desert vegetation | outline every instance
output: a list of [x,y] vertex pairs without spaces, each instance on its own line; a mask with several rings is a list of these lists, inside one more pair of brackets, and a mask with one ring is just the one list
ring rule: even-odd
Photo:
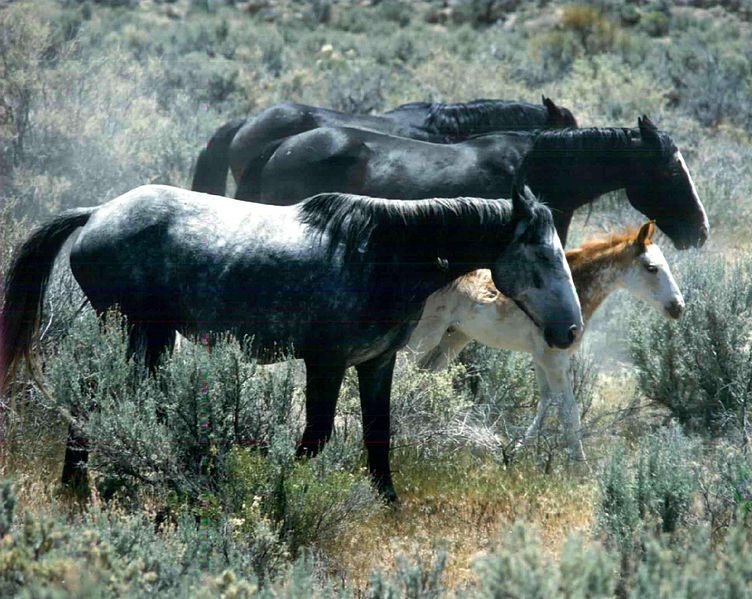
[[[29,228],[64,209],[99,204],[145,182],[189,187],[196,154],[221,124],[288,100],[349,111],[380,112],[410,101],[458,102],[490,97],[538,103],[542,93],[572,110],[581,126],[633,127],[643,113],[671,134],[684,155],[710,219],[711,237],[702,249],[677,252],[657,233],[687,303],[681,321],[667,321],[624,293],[613,294],[597,314],[572,368],[583,424],[587,465],[570,465],[554,413],[550,414],[536,444],[517,453],[512,450],[534,414],[537,396],[530,357],[471,345],[458,363],[438,374],[421,371],[405,358],[398,363],[392,396],[393,460],[401,506],[386,507],[367,480],[355,373],[348,373],[340,396],[334,439],[315,460],[294,459],[304,415],[302,376],[294,361],[267,368],[244,354],[237,339],[223,338],[213,349],[187,342],[150,377],[128,356],[117,313],[98,321],[66,268],[56,268],[44,306],[34,377],[19,370],[0,410],[0,597],[361,597],[365,598],[534,597],[752,597],[750,398],[752,394],[750,225],[752,221],[752,3],[722,2],[527,2],[476,0],[449,2],[240,1],[21,0],[0,5],[0,279]],[[575,215],[568,245],[645,220],[616,194]],[[59,484],[68,425],[91,438],[90,484],[83,502]]]

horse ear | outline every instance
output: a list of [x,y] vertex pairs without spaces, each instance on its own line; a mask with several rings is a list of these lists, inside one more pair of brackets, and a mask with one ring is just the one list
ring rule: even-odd
[[654,123],[650,120],[648,116],[644,115],[642,117],[638,117],[638,125],[642,139],[646,141],[651,141],[659,144],[658,129]]
[[651,220],[642,225],[639,231],[635,240],[635,244],[641,247],[644,247],[651,243],[651,239],[655,229],[655,221]]
[[512,200],[513,214],[517,219],[524,220],[530,220],[533,216],[532,201],[528,198],[533,194],[526,186],[521,189],[516,185],[514,185],[512,191]]
[[549,117],[555,118],[559,118],[563,116],[561,111],[559,107],[549,98],[542,96],[542,103],[547,109]]

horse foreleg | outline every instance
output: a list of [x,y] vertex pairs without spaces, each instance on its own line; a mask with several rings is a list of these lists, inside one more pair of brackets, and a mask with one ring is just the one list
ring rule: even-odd
[[[536,360],[536,373],[541,388],[547,389],[546,410],[552,401],[558,405],[559,420],[563,428],[570,458],[576,461],[586,461],[581,440],[581,425],[579,411],[575,401],[572,383],[569,373],[569,358],[568,354],[554,350],[547,350],[541,358]],[[535,425],[540,427],[542,420],[538,421],[537,415]],[[539,412],[541,407],[539,403]]]
[[346,367],[344,361],[335,360],[329,361],[322,358],[313,359],[305,357],[306,371],[306,424],[301,442],[297,451],[297,456],[315,456],[332,435],[336,407],[339,391]]
[[419,362],[419,367],[435,371],[442,370],[448,367],[451,362],[456,359],[461,351],[472,339],[463,332],[451,326],[444,334],[438,344],[430,351],[423,356]]
[[134,323],[129,330],[127,352],[129,357],[143,357],[149,372],[154,374],[165,351],[173,351],[176,340],[176,330],[169,326],[152,323]]
[[392,380],[396,354],[392,353],[357,365],[363,425],[364,442],[367,449],[370,473],[377,488],[388,501],[397,502],[397,496],[393,486],[389,464],[390,432],[390,399]]
[[528,445],[537,437],[541,430],[543,422],[548,411],[552,398],[547,376],[545,371],[536,358],[535,365],[536,380],[541,397],[538,403],[535,416],[532,422],[527,429],[522,438],[517,444],[516,449],[520,449]]

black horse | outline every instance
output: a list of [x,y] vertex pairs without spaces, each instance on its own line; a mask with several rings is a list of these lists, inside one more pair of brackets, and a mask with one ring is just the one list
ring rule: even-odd
[[515,181],[526,184],[551,208],[560,238],[565,243],[573,211],[609,191],[625,189],[630,203],[660,227],[679,249],[702,245],[710,232],[707,217],[683,158],[668,133],[659,131],[647,117],[642,117],[636,129],[596,128],[494,133],[475,137],[457,144],[440,145],[350,128],[318,128],[285,140],[269,158],[255,181],[241,184],[241,188],[256,192],[239,198],[267,203],[292,204],[315,193],[335,191],[402,199],[437,196],[450,197],[466,195],[489,198],[503,197],[509,194]]
[[466,272],[480,268],[491,269],[494,283],[532,317],[550,345],[565,348],[573,343],[582,329],[580,307],[549,210],[526,192],[513,195],[513,201],[466,199],[397,202],[338,194],[323,194],[291,207],[259,205],[162,186],[143,186],[98,207],[69,210],[35,230],[18,250],[7,277],[0,331],[0,382],[32,345],[48,275],[59,250],[73,230],[83,227],[70,253],[70,269],[94,308],[100,313],[117,304],[130,321],[129,348],[153,366],[174,341],[176,332],[192,337],[220,331],[253,336],[252,351],[266,355],[274,348],[291,345],[307,365],[306,425],[299,453],[315,454],[331,435],[338,393],[346,367],[354,364],[358,370],[365,441],[372,475],[387,498],[396,499],[389,470],[389,403],[395,352],[406,344],[429,295]]
[[[200,152],[195,169],[192,190],[225,196],[228,164],[236,182],[256,180],[260,169],[279,144],[287,138],[320,127],[349,127],[437,143],[455,143],[474,135],[492,131],[576,127],[576,120],[568,109],[556,106],[554,102],[544,96],[542,105],[496,100],[479,100],[465,104],[413,103],[404,105],[382,115],[355,115],[311,106],[289,103],[275,105],[252,118],[233,121],[222,126],[212,137],[206,147]],[[249,194],[239,189],[239,198]]]

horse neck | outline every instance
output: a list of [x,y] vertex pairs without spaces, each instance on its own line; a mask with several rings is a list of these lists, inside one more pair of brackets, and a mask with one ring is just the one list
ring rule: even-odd
[[424,125],[439,134],[448,135],[453,135],[463,138],[513,128],[519,130],[540,128],[545,120],[546,113],[540,118],[541,107],[532,105],[510,104],[502,101],[482,100],[465,104],[431,104]]
[[405,272],[406,276],[403,285],[414,290],[432,287],[426,296],[462,276],[474,270],[491,267],[513,236],[513,224],[498,222],[480,226],[471,219],[464,218],[462,214],[447,211],[436,218],[435,225],[406,227],[398,244],[388,249],[396,261],[410,266]]
[[[631,181],[635,161],[640,155],[640,144],[628,138],[625,134],[619,135],[617,129],[612,136],[598,134],[598,129],[569,129],[561,131],[543,131],[537,136],[520,169],[520,173],[538,196],[561,209],[575,209],[606,193],[627,187]],[[571,140],[570,145],[562,142],[567,139]]]
[[590,319],[606,298],[615,290],[621,286],[624,274],[632,262],[628,243],[623,243],[618,246],[605,249],[600,253],[591,257],[570,260],[570,266],[575,287],[580,300],[583,321],[586,326]]

